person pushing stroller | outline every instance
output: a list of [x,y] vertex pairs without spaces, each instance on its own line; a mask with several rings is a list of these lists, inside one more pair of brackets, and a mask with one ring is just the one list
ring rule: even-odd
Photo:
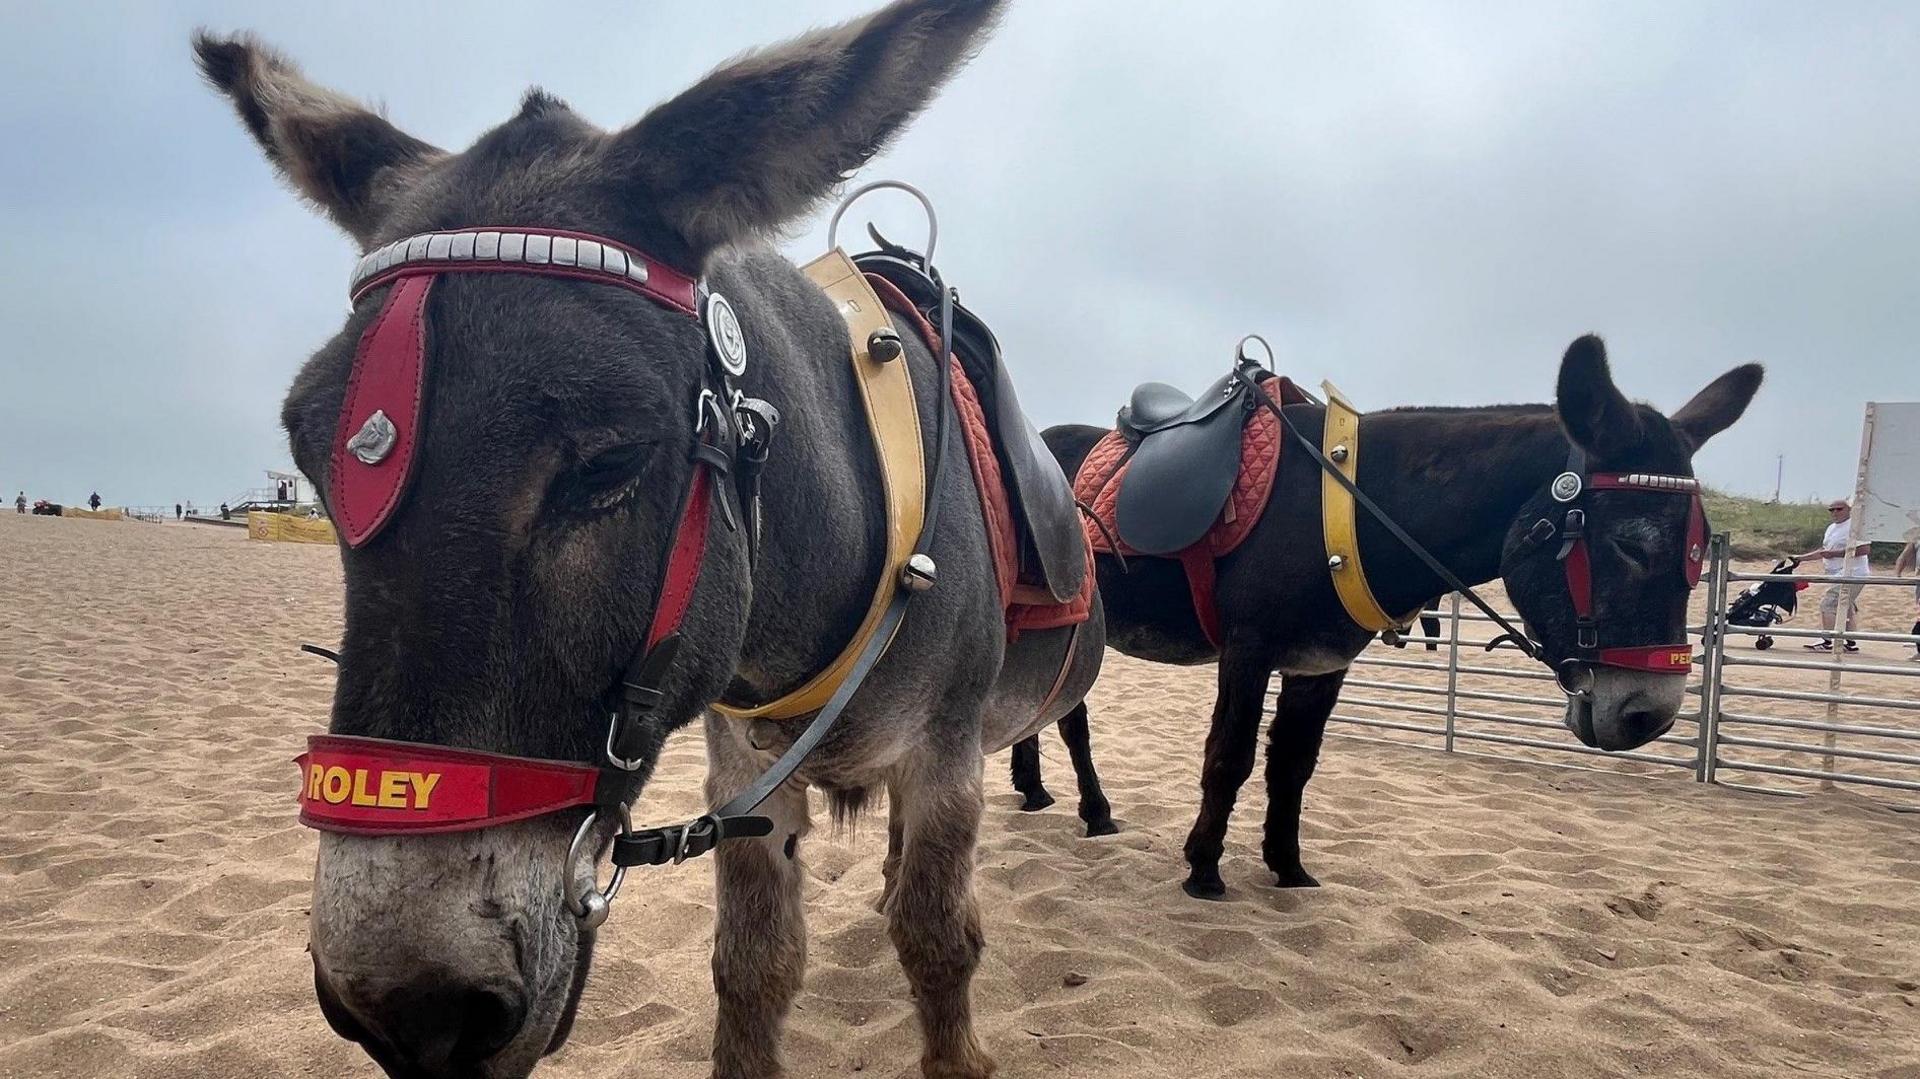
[[[1844,500],[1834,500],[1828,507],[1830,519],[1820,547],[1793,557],[1795,562],[1817,557],[1822,558],[1823,573],[1833,576],[1864,577],[1870,574],[1866,542],[1851,543],[1851,504]],[[1831,584],[1821,602],[1822,630],[1829,634],[1833,633],[1843,602],[1846,608],[1848,628],[1856,627],[1858,598],[1864,586],[1854,581],[1842,581]],[[1808,651],[1833,652],[1832,636],[1804,646]],[[1851,640],[1845,640],[1843,646],[1846,652],[1859,652],[1858,644]]]

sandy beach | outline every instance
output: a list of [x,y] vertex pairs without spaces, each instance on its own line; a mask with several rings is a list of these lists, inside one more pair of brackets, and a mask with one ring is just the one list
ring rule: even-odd
[[[1270,889],[1257,852],[1264,791],[1247,787],[1223,863],[1230,899],[1209,905],[1182,895],[1180,846],[1192,818],[1213,670],[1161,668],[1113,656],[1092,698],[1095,750],[1122,833],[1081,839],[1064,750],[1049,735],[1044,752],[1057,807],[1019,814],[1001,755],[987,761],[990,802],[976,874],[989,947],[974,989],[981,1035],[1006,1076],[1222,1078],[1426,1076],[1920,1077],[1920,817],[1847,790],[1783,798],[1700,785],[1686,771],[1633,764],[1595,772],[1340,738],[1331,740],[1308,795],[1303,839],[1321,890]],[[361,1051],[331,1034],[314,1003],[304,945],[315,835],[294,822],[292,757],[325,722],[333,670],[296,646],[338,638],[339,558],[329,547],[249,542],[242,530],[0,515],[0,1076],[341,1077],[378,1075]],[[710,863],[638,874],[615,906],[572,1041],[538,1075],[704,1077],[714,1007],[707,968],[712,902]],[[876,816],[853,833],[808,840],[810,967],[785,1043],[794,1075],[917,1077],[918,1038],[906,987],[876,913],[884,830]],[[704,762],[697,729],[676,734],[636,816],[665,821],[694,810]],[[1867,628],[1905,630],[1911,591],[1869,596]],[[1750,685],[1808,685],[1804,672],[1743,669]],[[1911,698],[1915,684],[1890,678],[1860,691]],[[1849,713],[1848,722],[1913,726],[1920,718]],[[1873,662],[1903,660],[1884,643]]]

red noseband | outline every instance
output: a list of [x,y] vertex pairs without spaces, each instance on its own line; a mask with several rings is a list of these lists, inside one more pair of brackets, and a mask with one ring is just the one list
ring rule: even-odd
[[614,805],[624,790],[623,775],[603,780],[602,768],[390,740],[330,735],[309,736],[308,752],[294,759],[301,769],[300,822],[320,830],[357,835],[428,834],[482,829],[576,807]]

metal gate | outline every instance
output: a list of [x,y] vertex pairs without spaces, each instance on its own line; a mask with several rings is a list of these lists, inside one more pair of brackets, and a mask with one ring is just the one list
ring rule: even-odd
[[[1818,628],[1818,602],[1824,588],[1843,582],[1868,593],[1915,589],[1915,579],[1805,575],[1778,578],[1733,568],[1727,533],[1713,537],[1702,610],[1689,630],[1700,642],[1695,659],[1698,676],[1687,688],[1698,709],[1681,714],[1672,731],[1636,751],[1609,754],[1580,745],[1561,726],[1562,699],[1545,670],[1510,653],[1485,653],[1491,620],[1450,597],[1427,615],[1440,621],[1440,632],[1407,635],[1403,654],[1376,644],[1356,659],[1329,733],[1350,738],[1427,746],[1447,752],[1565,764],[1567,756],[1582,756],[1579,766],[1643,773],[1686,771],[1701,782],[1779,794],[1801,794],[1838,785],[1920,793],[1920,662],[1911,661],[1920,642],[1913,634],[1839,628],[1831,636]],[[1731,625],[1726,614],[1744,587],[1778,579],[1808,582],[1807,601],[1793,623],[1762,628]],[[1805,653],[1800,645],[1830,636],[1837,640],[1833,653]],[[1763,637],[1779,644],[1779,651],[1755,646]]]

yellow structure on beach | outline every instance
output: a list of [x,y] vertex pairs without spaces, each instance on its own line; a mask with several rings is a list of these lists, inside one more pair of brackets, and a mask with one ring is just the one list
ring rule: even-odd
[[290,514],[261,511],[250,511],[246,514],[249,539],[270,541],[331,544],[336,543],[335,531],[331,521],[324,518],[311,519]]

